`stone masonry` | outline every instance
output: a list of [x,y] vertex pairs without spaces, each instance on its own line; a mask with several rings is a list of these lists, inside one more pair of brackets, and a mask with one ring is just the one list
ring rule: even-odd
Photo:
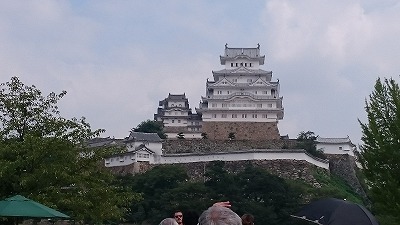
[[280,136],[277,124],[277,122],[215,122],[203,122],[202,132],[207,134],[208,139],[215,140],[228,140],[229,133],[234,133],[235,137],[235,140],[276,140],[280,139]]
[[[315,179],[313,174],[317,170],[322,173],[329,173],[329,171],[319,168],[305,161],[291,160],[255,160],[249,161],[228,161],[224,162],[224,166],[225,170],[231,173],[236,173],[244,170],[244,169],[248,164],[265,169],[270,173],[285,179],[300,180],[310,184],[315,187],[319,187],[321,186]],[[205,176],[205,171],[207,171],[207,167],[211,165],[214,162],[197,162],[195,163],[188,163],[176,164],[184,167],[192,181],[203,181],[207,179]],[[110,168],[113,173],[122,175],[143,173],[159,165],[150,164],[146,162],[138,162],[128,166],[114,167]]]

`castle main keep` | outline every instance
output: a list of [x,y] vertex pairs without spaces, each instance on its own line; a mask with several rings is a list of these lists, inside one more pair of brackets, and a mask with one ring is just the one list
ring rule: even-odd
[[213,76],[213,80],[207,80],[205,95],[201,97],[199,108],[196,108],[196,114],[192,113],[185,95],[170,95],[165,99],[161,101],[157,112],[154,116],[155,120],[163,122],[168,138],[177,138],[178,136],[186,138],[200,138],[205,137],[212,140],[225,140],[229,139],[244,140],[274,140],[280,138],[278,127],[278,121],[283,119],[284,111],[282,104],[282,98],[279,93],[280,89],[279,80],[275,81],[272,80],[272,71],[267,71],[260,68],[265,63],[265,56],[260,54],[260,44],[255,48],[229,48],[226,44],[224,55],[220,56],[220,64],[225,67],[222,70],[212,71]]

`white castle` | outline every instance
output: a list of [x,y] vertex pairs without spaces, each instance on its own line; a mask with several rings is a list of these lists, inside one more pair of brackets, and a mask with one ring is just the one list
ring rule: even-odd
[[197,113],[193,115],[185,95],[173,95],[169,94],[167,98],[161,101],[157,112],[154,116],[155,120],[163,122],[168,138],[177,138],[178,134],[182,135],[186,138],[200,138],[206,136],[211,139],[228,139],[229,135],[233,135],[235,139],[244,140],[262,140],[279,139],[280,137],[277,126],[278,120],[282,120],[284,115],[284,110],[282,104],[282,98],[279,94],[280,89],[279,80],[272,82],[272,72],[260,69],[260,66],[264,65],[265,57],[260,54],[260,44],[255,48],[230,48],[225,44],[225,51],[223,56],[220,56],[220,62],[224,69],[216,71],[212,71],[213,75],[213,81],[207,80],[205,96],[202,96],[199,108],[195,108]]
[[[218,140],[225,140],[234,138],[238,140],[249,140],[260,141],[281,139],[277,126],[278,121],[283,119],[284,111],[282,104],[282,98],[279,94],[279,81],[272,81],[272,72],[260,69],[260,65],[264,65],[265,57],[260,55],[260,46],[253,48],[229,48],[225,44],[225,54],[220,57],[220,62],[225,68],[221,70],[212,72],[214,80],[206,82],[206,93],[201,99],[200,106],[196,110],[196,114],[192,113],[186,94],[170,94],[163,100],[159,101],[159,106],[156,114],[154,114],[154,119],[163,123],[165,131],[169,139],[180,138],[190,139],[203,138]],[[112,167],[125,166],[142,162],[153,164],[167,164],[201,162],[220,160],[225,161],[260,160],[277,160],[281,159],[306,161],[320,168],[329,169],[329,162],[312,156],[302,149],[244,149],[240,151],[233,151],[206,153],[196,153],[164,154],[162,147],[162,141],[157,134],[147,134],[135,132],[131,132],[128,138],[122,139],[105,138],[92,140],[91,147],[116,144],[127,148],[127,152],[105,159],[105,167]],[[355,145],[348,138],[317,138],[317,148],[327,154],[348,154],[354,156]]]

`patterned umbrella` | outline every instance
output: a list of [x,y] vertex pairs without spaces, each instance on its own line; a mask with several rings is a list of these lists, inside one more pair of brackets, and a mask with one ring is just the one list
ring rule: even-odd
[[24,197],[20,195],[17,195],[6,199],[0,202],[0,217],[13,217],[34,218],[70,218],[69,216],[50,208],[39,203]]
[[379,225],[374,217],[366,208],[361,205],[338,199],[332,198],[327,198],[329,199],[324,199],[313,202],[307,205],[299,212],[291,216],[303,219],[317,224],[326,225]]

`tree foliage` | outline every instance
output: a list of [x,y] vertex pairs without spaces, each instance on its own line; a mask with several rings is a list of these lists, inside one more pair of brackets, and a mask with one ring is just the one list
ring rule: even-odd
[[[369,95],[369,99],[365,103],[365,108],[367,115],[367,122],[363,123],[359,121],[363,132],[362,139],[363,143],[360,148],[361,150],[361,163],[363,167],[363,171],[367,180],[367,184],[370,188],[370,195],[372,199],[374,210],[382,217],[391,217],[395,220],[400,221],[399,211],[400,213],[400,92],[399,85],[392,79],[377,79],[373,92]],[[390,219],[381,219],[387,221]]]
[[324,159],[327,157],[319,150],[317,150],[316,145],[316,141],[317,137],[314,132],[310,131],[301,131],[298,135],[297,140],[298,142],[297,147],[305,150],[312,155],[320,158]]
[[118,149],[108,148],[102,148],[94,149],[88,148],[85,144],[87,140],[100,134],[103,130],[92,130],[84,118],[78,119],[66,119],[60,116],[57,105],[58,101],[66,94],[65,90],[59,94],[51,93],[44,97],[39,89],[34,86],[25,86],[17,77],[13,77],[10,82],[0,84],[0,196],[5,197],[17,194],[21,194],[67,213],[77,220],[81,220],[92,223],[97,223],[111,219],[117,220],[123,216],[125,204],[133,198],[132,194],[113,184],[113,176],[100,165],[104,157],[114,153]]
[[224,169],[225,163],[221,161],[217,161],[207,164],[205,178],[195,181],[189,181],[186,173],[183,167],[175,165],[158,166],[144,174],[123,178],[130,180],[132,189],[142,193],[143,200],[139,202],[134,202],[128,216],[127,221],[135,223],[139,223],[146,222],[152,224],[156,224],[166,217],[170,217],[172,212],[177,208],[185,212],[195,212],[199,215],[215,202],[228,200],[232,202],[232,209],[240,215],[247,213],[253,214],[256,218],[257,223],[262,224],[294,224],[289,215],[295,211],[299,205],[299,192],[295,190],[282,179],[276,176],[269,174],[265,170],[248,165],[244,170],[237,173],[230,173]]
[[132,131],[136,132],[151,133],[156,133],[158,134],[160,138],[165,139],[166,137],[166,136],[163,129],[164,127],[162,122],[158,121],[150,120],[145,120],[147,121],[142,121],[137,127],[132,129]]

